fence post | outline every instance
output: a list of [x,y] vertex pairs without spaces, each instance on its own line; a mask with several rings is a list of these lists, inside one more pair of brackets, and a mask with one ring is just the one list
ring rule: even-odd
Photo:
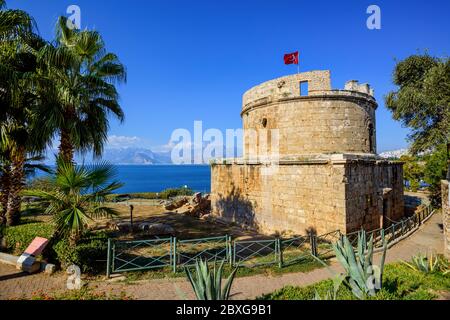
[[282,242],[280,238],[277,238],[278,255],[278,262],[279,268],[282,268],[283,266],[283,253]]
[[233,266],[232,251],[232,240],[230,235],[227,235],[227,259],[230,266],[231,267]]
[[316,257],[318,256],[317,249],[317,237],[312,233],[310,233],[310,240],[311,250],[311,254]]
[[111,273],[111,240],[112,239],[108,238],[107,256],[107,265],[106,276],[109,280]]
[[404,235],[405,232],[404,221],[405,220],[401,220],[402,235]]
[[177,239],[175,236],[173,239],[173,272],[176,273],[177,271]]
[[234,241],[233,244],[232,260],[232,265],[235,266],[236,266],[236,241]]

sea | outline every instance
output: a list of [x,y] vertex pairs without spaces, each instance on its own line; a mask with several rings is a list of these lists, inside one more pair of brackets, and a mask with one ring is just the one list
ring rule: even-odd
[[[159,192],[165,189],[172,188],[187,187],[197,192],[209,193],[211,188],[211,170],[209,165],[115,165],[116,171],[115,179],[125,184],[122,188],[116,190],[115,193],[130,193],[153,192]],[[44,175],[38,173],[37,177]]]
[[117,174],[116,179],[125,185],[114,193],[129,193],[152,192],[159,192],[165,189],[172,188],[187,187],[197,192],[209,193],[211,188],[211,169],[209,165],[116,165]]

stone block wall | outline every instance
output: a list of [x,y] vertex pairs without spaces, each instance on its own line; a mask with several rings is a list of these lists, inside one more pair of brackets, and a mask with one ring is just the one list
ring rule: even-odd
[[[389,166],[361,163],[355,164],[350,161],[327,161],[312,160],[287,163],[282,162],[271,175],[264,174],[266,168],[264,164],[216,164],[212,166],[212,204],[213,214],[227,221],[248,226],[268,234],[285,232],[295,234],[304,234],[310,229],[320,234],[339,230],[344,233],[358,230],[363,227],[369,230],[379,228],[383,211],[383,201],[379,199],[384,187],[390,188],[395,202],[403,195],[403,185],[398,183],[401,173]],[[402,214],[402,205],[396,204],[389,207],[388,216],[393,219]],[[367,185],[367,180],[379,178],[383,182]],[[369,196],[373,202],[369,207],[366,203]]]
[[[262,138],[262,132],[276,129],[278,135],[278,153],[280,157],[329,153],[367,153],[374,154],[376,149],[375,112],[374,106],[369,100],[351,98],[346,95],[335,95],[331,97],[312,97],[299,98],[274,104],[267,105],[263,108],[256,108],[242,114],[244,133],[252,129],[260,134],[254,135],[253,140],[251,135],[245,136],[244,143],[244,157],[250,157],[258,153],[262,144],[258,139]],[[267,139],[268,152],[277,151],[272,149],[272,143]]]
[[444,246],[445,244],[444,250],[445,254],[449,259],[450,257],[450,215],[449,192],[449,181],[444,180],[443,182],[442,180],[442,211],[443,219],[444,241]]
[[212,165],[212,199],[213,214],[222,218],[227,221],[249,226],[264,233],[288,232],[298,234],[305,234],[309,228],[315,229],[318,233],[324,233],[330,230],[344,229],[345,186],[342,182],[345,167],[310,163],[312,164],[303,164],[280,165],[274,175],[264,175],[264,165],[237,164],[231,165]]
[[273,98],[278,98],[290,96],[300,96],[300,82],[308,81],[308,87],[309,91],[320,91],[331,90],[331,79],[329,70],[324,70],[322,71],[315,71],[305,72],[298,74],[286,76],[271,80],[258,85],[245,92],[243,98],[243,105],[245,106],[270,97]]
[[403,171],[402,164],[388,161],[355,161],[347,164],[345,173],[346,189],[346,232],[352,232],[360,229],[371,230],[388,226],[390,221],[398,221],[404,216],[403,187]]

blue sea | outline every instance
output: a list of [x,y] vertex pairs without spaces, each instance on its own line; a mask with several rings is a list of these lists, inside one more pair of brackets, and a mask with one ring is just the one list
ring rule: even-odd
[[[115,165],[117,175],[115,179],[125,184],[123,187],[115,191],[115,193],[129,193],[152,192],[159,192],[168,188],[177,188],[186,186],[197,192],[201,192],[206,193],[210,192],[211,186],[211,174],[209,165]],[[38,172],[37,177],[44,175]]]
[[176,188],[186,186],[197,192],[210,192],[211,184],[211,174],[209,165],[116,165],[117,175],[116,179],[125,184],[122,188],[117,190],[116,193],[159,192],[168,188]]

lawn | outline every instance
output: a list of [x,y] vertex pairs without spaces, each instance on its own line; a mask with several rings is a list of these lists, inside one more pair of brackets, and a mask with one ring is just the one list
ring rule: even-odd
[[[444,275],[438,272],[425,274],[411,269],[401,263],[386,265],[382,290],[372,299],[379,300],[419,300],[450,299],[450,274]],[[288,286],[274,292],[257,298],[263,300],[313,300],[317,291],[322,296],[333,287],[332,280],[325,280],[309,286],[303,287],[298,287]],[[338,292],[337,298],[340,300],[354,300],[352,292],[342,285]]]

